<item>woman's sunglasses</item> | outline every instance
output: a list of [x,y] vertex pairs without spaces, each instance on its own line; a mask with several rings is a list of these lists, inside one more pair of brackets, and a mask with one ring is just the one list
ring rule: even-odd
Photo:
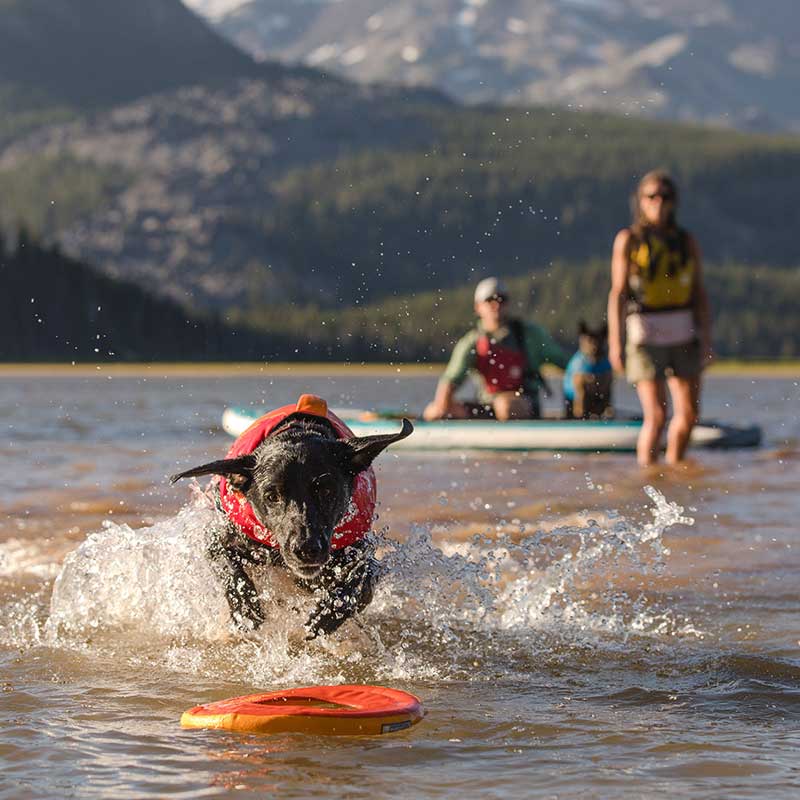
[[657,192],[643,195],[643,197],[649,200],[654,200],[657,198],[661,198],[664,202],[674,201],[674,193],[661,191]]

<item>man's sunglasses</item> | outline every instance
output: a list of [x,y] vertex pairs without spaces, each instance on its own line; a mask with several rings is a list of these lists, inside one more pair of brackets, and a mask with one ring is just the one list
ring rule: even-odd
[[507,298],[502,295],[493,295],[487,298],[485,302],[494,302],[500,304],[507,302]]

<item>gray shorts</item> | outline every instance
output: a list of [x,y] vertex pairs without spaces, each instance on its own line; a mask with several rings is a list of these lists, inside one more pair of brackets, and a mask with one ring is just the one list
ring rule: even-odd
[[635,384],[643,380],[661,380],[673,376],[686,379],[695,378],[701,374],[700,342],[695,339],[688,343],[676,345],[626,344],[626,376],[629,383]]

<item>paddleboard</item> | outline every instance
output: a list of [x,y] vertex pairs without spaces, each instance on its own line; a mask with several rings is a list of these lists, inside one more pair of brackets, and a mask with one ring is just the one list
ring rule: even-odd
[[[452,420],[427,422],[414,419],[415,432],[411,436],[393,445],[393,449],[432,451],[466,450],[519,451],[571,451],[582,452],[635,451],[641,419],[585,420],[564,420],[542,419],[501,422],[489,420]],[[756,426],[740,427],[702,420],[692,431],[691,446],[705,448],[742,448],[759,446],[762,431]],[[332,409],[357,436],[393,433],[398,430],[399,419],[358,409]],[[232,407],[224,410],[222,421],[223,430],[236,438],[268,409]]]

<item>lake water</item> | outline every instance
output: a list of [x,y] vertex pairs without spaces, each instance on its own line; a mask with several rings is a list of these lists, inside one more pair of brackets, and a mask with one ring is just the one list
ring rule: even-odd
[[[297,649],[286,646],[302,625],[305,599],[274,571],[263,579],[269,624],[247,640],[231,632],[223,599],[202,557],[203,530],[212,513],[186,483],[169,487],[166,475],[221,456],[230,442],[218,425],[225,404],[278,407],[311,390],[334,405],[420,407],[433,390],[432,377],[160,377],[156,367],[147,377],[0,377],[0,501],[0,798],[237,796],[502,798],[603,797],[795,798],[800,794],[800,496],[800,390],[797,378],[709,378],[703,415],[735,423],[759,423],[766,437],[760,450],[696,453],[683,469],[638,470],[631,454],[391,454],[378,459],[380,556],[389,572],[362,620],[346,624],[336,636]],[[330,739],[300,735],[264,737],[179,729],[182,710],[223,697],[295,686],[341,682],[379,683],[407,690],[421,697],[429,715],[412,730],[379,738]],[[620,386],[621,406],[636,407],[628,389]]]

